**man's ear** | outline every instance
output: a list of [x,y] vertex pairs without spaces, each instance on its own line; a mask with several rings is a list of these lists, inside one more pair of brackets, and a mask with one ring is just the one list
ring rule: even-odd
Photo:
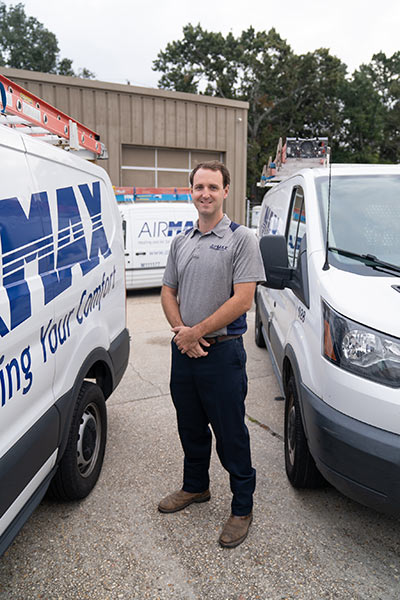
[[228,196],[230,185],[229,187],[229,183],[226,187],[225,185],[224,192],[224,199]]

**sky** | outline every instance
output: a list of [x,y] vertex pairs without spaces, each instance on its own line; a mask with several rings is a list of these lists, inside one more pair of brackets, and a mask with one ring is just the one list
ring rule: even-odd
[[71,58],[75,72],[84,67],[95,73],[97,80],[155,88],[161,75],[152,70],[153,61],[169,42],[182,38],[183,27],[189,23],[210,31],[219,31],[225,35],[230,31],[236,36],[251,26],[260,31],[275,27],[280,36],[288,42],[295,53],[301,54],[324,47],[347,64],[349,75],[362,64],[369,62],[375,53],[383,51],[388,57],[400,49],[400,0],[382,0],[374,3],[366,0],[249,0],[242,2],[231,0],[201,0],[197,3],[189,0],[69,0],[65,2],[58,0],[4,0],[7,6],[23,3],[27,15],[35,17],[57,37],[60,49],[60,58]]

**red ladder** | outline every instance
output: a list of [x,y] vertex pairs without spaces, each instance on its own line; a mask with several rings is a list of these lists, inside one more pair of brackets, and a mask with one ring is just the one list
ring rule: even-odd
[[3,117],[1,121],[10,127],[23,127],[24,132],[63,147],[68,150],[73,150],[78,152],[86,158],[108,158],[107,151],[98,134],[30,92],[29,92],[0,73],[0,90],[1,96],[0,113]]

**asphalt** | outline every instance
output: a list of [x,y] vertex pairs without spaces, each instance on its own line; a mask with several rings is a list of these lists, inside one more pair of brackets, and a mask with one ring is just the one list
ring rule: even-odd
[[257,348],[254,343],[253,312],[249,314],[249,330],[245,337],[248,360],[249,390],[247,402],[247,418],[257,476],[253,525],[245,542],[235,549],[223,549],[216,543],[222,526],[229,515],[230,495],[228,476],[219,463],[214,449],[211,467],[211,502],[193,505],[176,514],[160,514],[157,509],[159,499],[181,485],[182,455],[168,386],[170,330],[160,310],[159,290],[129,293],[128,306],[132,343],[129,367],[119,387],[108,402],[108,440],[105,461],[98,484],[88,498],[81,502],[59,504],[44,500],[0,561],[0,600],[11,600],[115,600],[257,600],[318,600],[322,599],[387,600],[400,598],[400,555],[399,520],[376,513],[349,500],[330,487],[314,491],[296,491],[290,485],[284,472],[283,439],[283,404],[266,350]]

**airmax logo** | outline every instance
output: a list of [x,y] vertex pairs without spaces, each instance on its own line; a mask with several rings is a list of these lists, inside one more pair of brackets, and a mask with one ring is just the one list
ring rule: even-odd
[[[46,306],[73,284],[73,266],[79,265],[83,277],[111,254],[102,219],[100,182],[96,181],[91,184],[78,185],[76,190],[72,186],[55,190],[56,200],[55,204],[56,214],[51,215],[48,191],[43,191],[32,194],[28,214],[17,197],[0,198],[0,238],[1,248],[0,281],[8,296],[8,308],[2,297],[0,321],[0,337],[4,337],[32,315],[30,284],[25,274],[26,266],[33,263],[42,281],[44,292],[43,302]],[[85,218],[86,227],[91,230],[85,233],[82,214],[89,216]]]
[[215,244],[211,244],[210,246],[210,250],[211,249],[219,251],[224,251],[228,249],[228,246],[226,246]]

